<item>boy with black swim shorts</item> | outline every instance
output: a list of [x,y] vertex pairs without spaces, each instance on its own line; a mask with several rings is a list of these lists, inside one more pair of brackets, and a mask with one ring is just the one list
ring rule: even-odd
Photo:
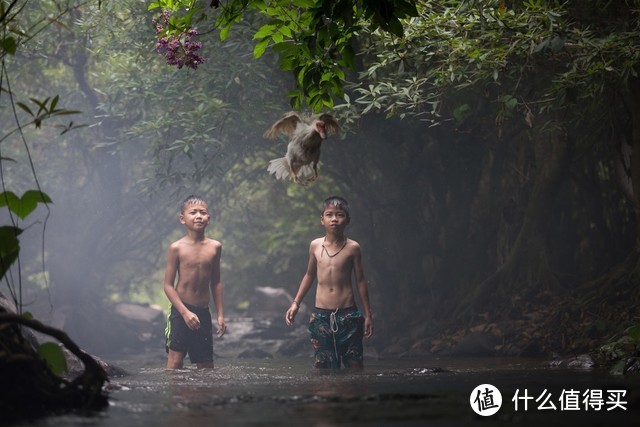
[[[315,309],[311,316],[309,327],[311,342],[315,352],[313,367],[321,368],[363,367],[363,337],[369,338],[373,332],[373,322],[368,293],[361,260],[361,248],[357,242],[346,237],[344,233],[350,220],[348,203],[345,199],[335,196],[324,200],[320,221],[326,232],[325,236],[312,241],[309,248],[309,261],[307,270],[301,281],[297,294],[285,315],[285,322],[289,327],[293,324],[301,302],[317,278]],[[351,280],[352,272],[355,278],[357,291],[363,308],[362,313],[357,308]]]
[[178,369],[183,367],[184,359],[188,353],[191,362],[196,364],[198,368],[213,368],[213,331],[211,315],[209,309],[210,296],[212,295],[217,314],[217,336],[221,337],[226,332],[226,324],[224,319],[222,286],[220,272],[220,262],[222,251],[221,242],[205,237],[205,230],[210,221],[210,216],[207,205],[202,199],[196,196],[189,196],[182,204],[179,219],[186,229],[186,235],[169,246],[164,282],[164,290],[171,304],[171,308],[166,331],[166,349],[168,353],[167,369]]

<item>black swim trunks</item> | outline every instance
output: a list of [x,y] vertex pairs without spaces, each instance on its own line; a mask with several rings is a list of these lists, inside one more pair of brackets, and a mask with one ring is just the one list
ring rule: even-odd
[[364,316],[355,306],[336,310],[323,309],[316,307],[311,316],[309,327],[311,342],[315,351],[313,367],[318,368],[340,368],[341,362],[346,367],[350,367],[352,361],[361,363],[363,359]]
[[166,350],[168,354],[169,349],[178,352],[188,354],[191,363],[204,363],[213,361],[213,329],[211,315],[208,307],[203,308],[193,306],[188,304],[184,304],[188,309],[197,315],[200,321],[200,328],[197,330],[192,330],[188,328],[182,316],[175,307],[171,306],[171,308],[165,333],[166,339]]

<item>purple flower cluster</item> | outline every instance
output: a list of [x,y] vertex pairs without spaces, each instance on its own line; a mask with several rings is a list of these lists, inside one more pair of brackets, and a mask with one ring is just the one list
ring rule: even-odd
[[196,69],[198,65],[204,63],[204,58],[196,52],[202,48],[201,42],[191,40],[198,35],[197,29],[191,29],[172,35],[167,35],[165,29],[169,24],[169,13],[165,11],[160,16],[160,18],[152,20],[156,27],[156,34],[160,36],[156,44],[156,51],[164,54],[166,60],[169,65],[175,65],[180,69],[185,65],[190,68]]

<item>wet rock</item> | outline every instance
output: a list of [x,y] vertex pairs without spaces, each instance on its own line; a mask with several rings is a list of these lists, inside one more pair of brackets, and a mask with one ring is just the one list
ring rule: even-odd
[[590,369],[596,366],[595,362],[591,356],[587,354],[583,354],[575,357],[565,358],[557,358],[550,362],[551,367],[563,368],[582,369]]
[[291,357],[305,357],[309,356],[313,353],[311,345],[308,336],[297,336],[290,339],[282,343],[279,349],[278,348],[278,353],[284,356]]
[[120,319],[124,328],[128,330],[130,344],[129,345],[135,349],[140,349],[144,347],[146,343],[162,341],[160,332],[164,331],[165,319],[165,314],[160,307],[144,304],[120,303],[113,307],[114,312]]
[[160,308],[146,304],[121,303],[112,305],[98,304],[93,303],[80,306],[59,306],[54,309],[53,324],[59,329],[63,330],[81,347],[91,354],[106,355],[137,353],[150,347],[162,346],[164,339],[164,331],[166,323],[165,313]]
[[246,336],[248,338],[256,338],[266,340],[283,339],[290,335],[291,328],[287,327],[283,319],[277,318],[273,319],[261,319],[263,320],[256,319],[254,322],[254,331]]
[[426,375],[430,374],[448,372],[442,368],[438,367],[424,367],[420,368],[414,368],[410,369],[407,373],[411,375]]
[[121,316],[132,321],[136,321],[150,323],[158,322],[163,320],[164,316],[163,310],[156,306],[130,303],[119,303],[114,306],[114,311]]
[[[249,311],[249,315],[256,319],[281,319],[284,324],[284,315],[286,311],[290,306],[293,300],[293,296],[283,288],[267,287],[256,287],[254,293],[250,299]],[[298,313],[298,317],[306,311],[306,307],[303,303]]]
[[633,357],[628,359],[626,364],[626,368],[624,372],[626,374],[640,374],[640,358],[638,357]]
[[[70,380],[74,379],[84,372],[84,364],[75,355],[65,348],[62,348],[67,364],[67,370],[64,377]],[[121,377],[129,374],[125,370],[109,363],[96,356],[91,356],[102,366],[109,378]]]

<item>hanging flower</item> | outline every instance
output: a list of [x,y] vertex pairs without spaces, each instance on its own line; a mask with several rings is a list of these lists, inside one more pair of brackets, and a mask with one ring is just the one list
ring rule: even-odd
[[163,11],[158,19],[154,19],[153,22],[156,28],[156,33],[159,37],[156,43],[156,51],[163,54],[168,64],[177,66],[180,70],[184,66],[194,69],[205,61],[203,56],[198,53],[202,46],[201,42],[191,40],[199,35],[197,30],[193,28],[174,34],[168,32],[170,14],[166,11]]

